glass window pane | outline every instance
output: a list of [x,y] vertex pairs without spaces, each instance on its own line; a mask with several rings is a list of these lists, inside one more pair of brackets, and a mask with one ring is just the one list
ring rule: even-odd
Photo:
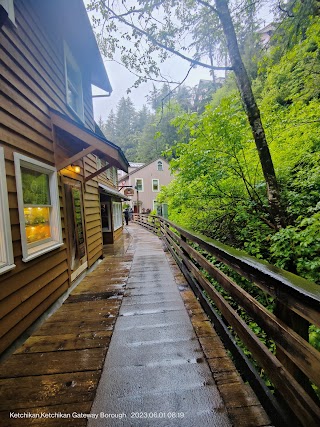
[[143,184],[142,179],[137,179],[136,182],[136,187],[138,191],[143,191]]
[[24,207],[24,213],[26,229],[27,244],[38,242],[45,239],[51,238],[50,219],[50,208],[46,207]]
[[50,205],[51,203],[50,199],[49,182],[49,177],[47,174],[43,173],[33,170],[21,167],[23,198],[24,204],[39,205]]

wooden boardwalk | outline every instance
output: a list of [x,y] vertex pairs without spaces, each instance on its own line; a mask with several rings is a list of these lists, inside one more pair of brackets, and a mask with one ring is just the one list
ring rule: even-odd
[[[243,383],[214,330],[170,255],[164,252],[158,237],[131,223],[128,230],[116,245],[106,247],[106,258],[74,290],[62,306],[12,355],[0,365],[0,426],[86,426],[88,414],[112,413],[116,414],[127,409],[127,419],[103,418],[98,415],[96,420],[90,420],[89,426],[183,426],[198,425],[219,426],[269,426],[270,422],[249,386]],[[184,412],[182,419],[130,419],[131,412]],[[169,341],[170,352],[156,350],[152,366],[152,348],[141,344],[159,332],[164,346]],[[118,405],[132,387],[144,387],[138,394],[139,400],[131,392],[131,402],[140,403],[134,406]],[[186,339],[180,337],[184,330],[188,334],[195,357],[190,356],[190,349],[185,351],[185,358],[176,363],[178,353],[184,355],[183,344]],[[138,369],[140,373],[143,365],[147,366],[151,380],[144,374],[129,385],[130,372]],[[121,304],[121,310],[104,369],[104,362]],[[171,318],[171,328],[166,325],[159,327],[161,317]],[[169,299],[162,301],[159,286],[162,282]],[[172,407],[158,404],[165,401],[164,387],[168,398],[172,397]],[[198,383],[197,374],[205,378],[201,388],[192,390],[193,386]],[[172,382],[167,378],[165,387],[160,384],[167,371],[172,373]],[[152,317],[155,322],[154,329],[145,327]],[[203,401],[212,395],[212,399],[204,406]],[[188,383],[188,367],[193,385]],[[134,327],[134,323],[139,317],[142,322]],[[191,417],[190,413],[199,414],[198,418]],[[155,265],[163,265],[162,269],[156,269]],[[149,288],[143,287],[143,283],[149,283]],[[146,398],[153,395],[154,401]],[[153,284],[149,280],[153,273]],[[182,375],[179,382],[179,371]],[[154,368],[153,375],[150,366]]]

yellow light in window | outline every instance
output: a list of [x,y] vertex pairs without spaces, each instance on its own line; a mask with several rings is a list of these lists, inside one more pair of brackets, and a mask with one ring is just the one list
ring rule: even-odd
[[42,240],[47,239],[51,237],[50,220],[50,208],[46,207],[37,207],[24,208],[26,230],[27,244],[33,244]]

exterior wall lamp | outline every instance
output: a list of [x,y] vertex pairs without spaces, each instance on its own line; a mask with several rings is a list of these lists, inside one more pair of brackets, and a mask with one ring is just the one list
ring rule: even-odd
[[81,170],[80,166],[76,165],[71,165],[73,171],[78,174],[82,171]]

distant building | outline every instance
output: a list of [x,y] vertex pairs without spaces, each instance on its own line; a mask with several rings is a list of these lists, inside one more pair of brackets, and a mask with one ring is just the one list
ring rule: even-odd
[[[146,164],[144,163],[129,162],[129,164],[128,173],[129,173],[135,170],[135,169],[143,167]],[[128,174],[122,170],[118,170],[118,178],[119,180],[126,175]]]
[[274,24],[271,23],[269,24],[257,32],[260,34],[260,39],[262,43],[264,46],[268,44],[275,30],[275,28]]
[[140,167],[132,168],[129,167],[129,173],[123,176],[119,180],[119,191],[123,193],[130,185],[134,189],[134,193],[129,203],[130,205],[136,213],[148,212],[156,208],[156,199],[161,187],[169,184],[173,178],[170,172],[168,163],[164,158],[160,157]]

